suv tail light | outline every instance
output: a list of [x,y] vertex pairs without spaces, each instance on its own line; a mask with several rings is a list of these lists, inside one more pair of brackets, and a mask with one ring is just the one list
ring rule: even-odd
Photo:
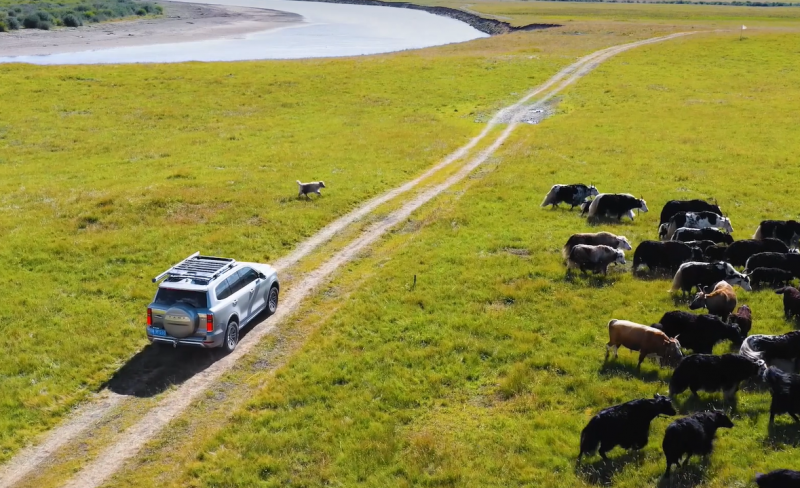
[[147,324],[148,326],[152,326],[152,310],[153,309],[149,308],[147,310]]
[[214,332],[214,318],[212,314],[207,314],[206,319],[206,329],[208,333],[210,333]]

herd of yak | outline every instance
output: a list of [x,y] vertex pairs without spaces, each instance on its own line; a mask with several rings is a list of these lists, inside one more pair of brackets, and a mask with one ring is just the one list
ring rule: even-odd
[[[581,434],[579,459],[597,451],[604,460],[607,452],[617,446],[627,449],[642,449],[648,442],[650,422],[656,417],[677,415],[670,399],[688,389],[695,395],[700,391],[722,391],[726,400],[734,398],[742,382],[754,378],[766,382],[771,393],[770,424],[774,423],[775,415],[787,414],[800,424],[800,375],[791,372],[800,369],[800,330],[777,336],[749,335],[752,323],[751,310],[745,304],[734,313],[737,302],[733,286],[740,286],[746,290],[766,285],[777,288],[776,293],[783,295],[786,318],[800,315],[800,291],[788,283],[795,278],[800,278],[799,221],[762,221],[752,239],[733,241],[733,227],[717,205],[700,200],[672,200],[663,207],[659,224],[658,239],[641,242],[634,251],[633,272],[646,265],[651,271],[669,272],[673,277],[671,292],[682,291],[684,295],[698,288],[690,309],[706,308],[709,314],[699,315],[684,311],[667,311],[658,323],[650,326],[614,319],[608,323],[609,341],[606,347],[606,360],[622,346],[639,353],[638,369],[648,356],[675,368],[669,384],[669,396],[655,395],[654,399],[639,399],[604,409],[592,418]],[[693,455],[711,454],[717,429],[734,427],[732,420],[722,411],[705,411],[681,418],[668,425],[662,444],[668,477],[672,466],[685,466]],[[576,185],[554,185],[542,203],[542,207],[566,204],[577,207],[592,220],[634,218],[634,211],[648,212],[646,202],[629,194],[600,194],[594,186]],[[610,264],[626,264],[624,252],[633,248],[627,238],[606,232],[573,234],[562,249],[569,273],[574,269],[606,274]],[[755,480],[760,487],[800,488],[800,471],[783,469],[757,475]],[[713,346],[726,339],[741,347],[739,354],[712,355]],[[684,356],[682,349],[691,350],[692,354]],[[744,266],[744,272],[737,271],[735,266]]]

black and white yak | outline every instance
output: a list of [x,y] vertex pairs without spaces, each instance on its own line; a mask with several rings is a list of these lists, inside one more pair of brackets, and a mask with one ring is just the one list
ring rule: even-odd
[[573,247],[568,256],[567,260],[568,274],[575,268],[579,268],[582,272],[591,271],[595,273],[607,274],[607,269],[610,264],[626,264],[623,251],[609,246],[603,245],[594,246],[590,245],[578,244]]
[[747,239],[736,241],[729,245],[726,249],[724,255],[724,260],[735,266],[744,266],[749,258],[756,254],[766,252],[788,253],[789,249],[788,246],[778,239],[771,238],[767,238],[762,240],[752,239]]
[[541,204],[542,208],[551,205],[554,210],[560,203],[566,203],[571,205],[570,211],[576,206],[580,205],[588,198],[598,195],[598,191],[595,186],[582,184],[570,184],[566,185],[560,184],[553,185]]
[[735,241],[732,236],[720,230],[711,228],[698,229],[684,228],[678,228],[672,236],[671,239],[677,241],[684,242],[700,240],[708,240],[712,241],[716,244],[723,244],[730,245]]
[[735,354],[723,354],[718,356],[711,354],[693,354],[683,358],[681,362],[674,371],[669,384],[669,391],[672,398],[688,389],[697,397],[700,390],[711,392],[722,391],[725,399],[733,399],[742,382],[754,376],[758,376],[766,366],[762,360],[754,360],[746,356]]
[[757,268],[775,268],[790,272],[795,277],[800,277],[800,254],[790,253],[762,252],[752,256],[746,261],[745,268],[745,272],[749,272]]
[[705,211],[700,212],[681,212],[677,213],[670,218],[667,229],[667,239],[670,239],[673,234],[680,228],[691,228],[695,229],[716,228],[732,234],[733,229],[729,218],[724,217],[713,212]]
[[759,225],[753,237],[755,239],[774,238],[784,242],[789,248],[796,247],[800,236],[800,222],[793,220],[764,220]]
[[639,210],[645,212],[649,211],[643,199],[638,199],[632,195],[628,194],[599,194],[592,202],[589,208],[587,217],[591,220],[596,220],[602,218],[615,218],[621,221],[622,217],[626,216],[633,220],[634,216],[633,210]]
[[637,247],[634,253],[633,264],[633,270],[636,271],[640,266],[645,265],[652,271],[657,269],[668,270],[673,273],[684,263],[703,259],[703,253],[701,249],[697,247],[692,247],[686,243],[674,241],[649,241],[642,241]]
[[[738,285],[747,291],[751,291],[749,277],[737,271],[729,263],[723,262],[708,263],[700,262],[687,262],[680,266],[674,277],[670,291],[674,293],[679,290],[686,294],[691,292],[693,288],[698,286],[702,287],[715,285],[720,281],[727,281],[730,285],[734,286]],[[699,287],[697,291],[702,291]]]
[[[665,477],[669,476],[672,465],[681,466],[686,466],[693,455],[707,456],[712,452],[714,439],[718,428],[734,428],[733,422],[722,411],[709,411],[694,414],[674,421],[667,427],[662,444],[662,448],[666,458],[666,466]],[[686,458],[682,465],[680,461],[685,454]]]
[[669,398],[665,396],[656,394],[653,399],[641,399],[631,401],[604,409],[592,418],[581,433],[580,442],[579,462],[584,454],[590,455],[599,449],[600,456],[606,461],[606,453],[616,446],[620,446],[625,449],[631,449],[640,450],[648,444],[650,424],[658,415],[673,416],[677,413],[673,407]]
[[659,225],[669,223],[672,216],[680,212],[698,212],[707,211],[715,213],[719,215],[723,215],[720,207],[702,200],[694,199],[696,200],[672,200],[666,203],[662,209],[660,219]]
[[585,233],[573,234],[568,240],[562,250],[562,256],[567,259],[573,247],[580,244],[597,246],[598,245],[605,245],[616,249],[627,250],[631,250],[632,248],[628,240],[625,236],[619,236],[606,232],[600,232],[596,233]]
[[747,337],[742,344],[740,350],[740,354],[745,355],[755,360],[763,360],[767,365],[777,367],[782,370],[787,372],[791,372],[800,370],[800,331],[792,331],[785,334],[779,335],[755,335]]
[[652,325],[651,327],[662,331],[670,338],[678,338],[682,347],[691,350],[695,353],[704,354],[711,354],[715,345],[724,340],[728,340],[737,345],[741,343],[743,338],[741,331],[737,325],[725,322],[718,316],[706,314],[698,315],[684,311],[671,311],[664,314],[658,323]]

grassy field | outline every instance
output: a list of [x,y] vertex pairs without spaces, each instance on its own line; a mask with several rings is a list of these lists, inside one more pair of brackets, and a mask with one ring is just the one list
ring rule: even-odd
[[[273,261],[297,243],[360,202],[414,176],[478,132],[495,110],[581,55],[603,47],[667,32],[670,27],[629,25],[622,29],[593,28],[587,36],[566,36],[558,31],[522,34],[397,55],[322,61],[72,67],[0,66],[0,98],[16,101],[0,120],[0,232],[3,236],[1,281],[8,286],[0,308],[4,329],[0,343],[8,358],[0,366],[0,460],[6,460],[21,445],[62,418],[70,408],[101,385],[146,343],[143,332],[144,308],[155,291],[149,279],[169,265],[198,250],[244,260]],[[296,200],[296,180],[324,180],[329,187],[320,201]]]
[[[715,197],[733,220],[736,238],[748,237],[762,218],[796,218],[794,188],[800,174],[793,151],[800,141],[793,101],[800,95],[800,75],[795,62],[798,35],[755,35],[741,43],[727,36],[692,37],[631,51],[605,64],[564,96],[557,115],[539,126],[522,128],[485,170],[433,203],[360,262],[346,270],[291,326],[312,333],[303,349],[239,410],[227,425],[201,449],[171,458],[172,464],[191,461],[181,478],[165,478],[138,468],[128,484],[144,486],[151,479],[175,486],[528,486],[567,487],[611,484],[618,487],[665,486],[751,487],[754,472],[796,465],[800,431],[788,418],[779,419],[774,429],[767,428],[769,395],[754,388],[740,393],[732,430],[723,432],[707,468],[696,461],[671,483],[660,479],[664,466],[659,444],[668,420],[655,420],[650,445],[640,453],[613,452],[608,466],[593,458],[576,466],[578,434],[592,414],[609,405],[665,391],[670,372],[648,363],[636,374],[634,353],[622,350],[618,363],[602,363],[609,318],[624,318],[651,324],[666,311],[686,307],[667,293],[668,279],[634,279],[628,269],[618,269],[606,278],[565,279],[559,250],[572,232],[606,229],[627,236],[635,243],[655,236],[660,206],[671,198]],[[631,224],[591,227],[574,212],[545,210],[537,206],[552,183],[592,180],[603,191],[642,194],[652,210]],[[754,309],[754,333],[782,333],[793,327],[782,318],[781,298],[768,291],[749,293],[738,290],[740,300]],[[721,396],[704,394],[696,401],[684,394],[677,403],[682,413],[721,405]],[[248,382],[258,383],[258,373],[248,372]]]
[[420,0],[421,4],[460,8],[508,22],[514,25],[524,25],[534,23],[565,23],[567,27],[579,26],[583,23],[625,23],[629,22],[644,23],[671,23],[687,28],[724,28],[737,27],[745,22],[749,27],[772,27],[795,21],[800,15],[797,7],[756,7],[705,5],[630,3],[567,2],[557,1],[477,1],[466,4],[453,0]]

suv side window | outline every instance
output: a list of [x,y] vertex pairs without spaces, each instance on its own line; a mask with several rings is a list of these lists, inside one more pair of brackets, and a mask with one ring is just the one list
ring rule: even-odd
[[[250,268],[243,268],[238,270],[236,274],[237,277],[235,283],[232,283],[231,288],[231,294],[235,293],[242,289],[254,281],[258,278],[258,273]],[[233,276],[228,278],[229,282],[233,280]]]
[[223,300],[229,297],[231,293],[229,284],[227,280],[223,280],[215,289],[215,294],[218,300]]

